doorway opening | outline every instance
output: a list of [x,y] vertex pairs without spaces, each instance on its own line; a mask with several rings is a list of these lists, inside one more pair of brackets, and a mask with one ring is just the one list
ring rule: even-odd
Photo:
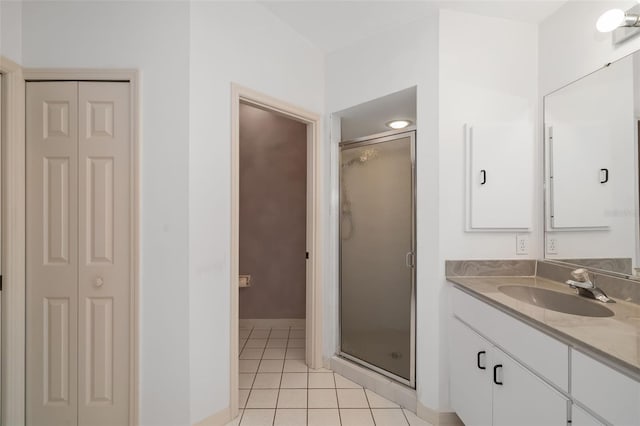
[[305,322],[306,246],[307,162],[306,124],[268,110],[240,101],[239,189],[239,269],[240,273],[239,310],[240,319],[239,392],[241,407],[247,399],[250,406],[263,395],[277,396],[283,376],[288,377],[287,373],[306,371],[305,354]]
[[[285,367],[291,370],[322,367],[320,263],[320,193],[320,116],[239,86],[232,85],[232,227],[231,250],[231,342],[230,418],[237,417],[239,407],[244,407],[254,386],[269,386],[277,392]],[[276,376],[281,376],[275,389]]]

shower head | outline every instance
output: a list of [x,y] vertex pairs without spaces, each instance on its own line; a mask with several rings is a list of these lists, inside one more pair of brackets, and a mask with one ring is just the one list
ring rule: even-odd
[[364,149],[360,154],[359,157],[351,159],[347,162],[342,164],[342,167],[349,167],[355,164],[363,164],[377,157],[379,151],[374,148]]

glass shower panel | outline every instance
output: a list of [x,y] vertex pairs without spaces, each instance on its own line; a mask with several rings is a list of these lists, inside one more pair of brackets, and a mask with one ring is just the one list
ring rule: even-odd
[[379,139],[343,145],[341,151],[340,279],[341,345],[342,355],[388,373],[411,385],[414,383],[414,307],[414,193],[413,189],[414,177],[413,156],[414,132]]

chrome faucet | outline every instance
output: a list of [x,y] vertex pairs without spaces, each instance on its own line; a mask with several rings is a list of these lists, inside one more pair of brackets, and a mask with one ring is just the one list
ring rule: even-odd
[[577,289],[578,294],[581,296],[598,300],[604,303],[615,303],[615,301],[607,296],[607,295],[592,282],[589,276],[589,272],[582,267],[571,272],[572,277],[576,280],[567,280],[566,284],[572,288]]

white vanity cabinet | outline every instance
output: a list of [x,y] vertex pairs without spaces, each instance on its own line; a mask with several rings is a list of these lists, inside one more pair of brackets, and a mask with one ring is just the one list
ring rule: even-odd
[[571,426],[605,426],[600,422],[598,420],[576,405],[572,405],[572,421]]
[[452,293],[454,319],[451,325],[451,405],[466,425],[501,425],[508,426],[531,425],[566,425],[568,420],[569,400],[563,392],[567,393],[569,388],[569,350],[568,346],[494,308],[488,304],[454,287]]
[[450,330],[451,375],[450,385],[452,406],[466,426],[477,425],[531,426],[566,425],[571,419],[571,426],[640,426],[640,382],[577,350],[457,288],[452,288],[453,315]]
[[451,330],[452,356],[451,361],[451,403],[458,415],[466,425],[487,425],[504,426],[527,425],[535,426],[544,425],[567,425],[567,399],[501,350],[493,345],[459,320],[454,318]]
[[575,401],[588,408],[602,418],[613,425],[632,426],[640,425],[640,383],[627,376],[576,350],[572,350],[571,377],[571,394]]

